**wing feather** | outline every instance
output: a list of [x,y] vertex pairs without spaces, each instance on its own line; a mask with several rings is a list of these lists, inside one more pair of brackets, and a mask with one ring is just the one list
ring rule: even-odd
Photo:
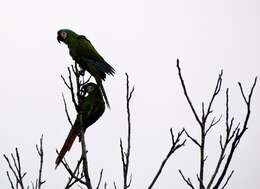
[[107,63],[103,58],[96,50],[89,40],[84,36],[83,35],[79,35],[76,40],[77,40],[77,45],[70,47],[70,54],[75,61],[79,63],[82,68],[87,70],[90,71],[90,67],[94,67],[99,73],[101,78],[104,79],[105,79],[105,74],[111,75],[113,76],[115,72],[114,68]]

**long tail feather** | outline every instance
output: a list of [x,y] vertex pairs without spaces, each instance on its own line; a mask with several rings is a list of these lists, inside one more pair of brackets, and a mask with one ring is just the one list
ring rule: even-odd
[[67,152],[71,149],[72,145],[79,133],[79,129],[74,127],[70,130],[70,131],[62,148],[55,162],[56,166],[55,169],[56,169],[64,157],[66,153]]
[[101,80],[96,79],[96,81],[100,88],[103,96],[108,108],[110,109],[110,106],[106,93]]

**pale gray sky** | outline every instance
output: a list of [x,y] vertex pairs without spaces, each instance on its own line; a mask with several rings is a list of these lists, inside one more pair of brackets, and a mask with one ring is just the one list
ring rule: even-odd
[[[133,141],[130,171],[133,175],[132,188],[146,188],[155,174],[161,161],[169,150],[171,140],[169,130],[172,126],[175,132],[184,127],[196,136],[199,136],[192,114],[184,97],[176,70],[176,59],[179,58],[188,90],[196,108],[200,110],[201,101],[207,101],[215,85],[218,73],[224,69],[223,90],[217,101],[217,115],[220,115],[220,110],[224,108],[224,92],[226,87],[230,87],[231,110],[237,121],[243,121],[243,114],[246,108],[236,81],[241,81],[246,89],[252,86],[254,77],[259,75],[260,49],[259,27],[260,3],[256,0],[214,0],[159,0],[140,0],[122,1],[118,0],[74,1],[36,1],[28,0],[18,1],[11,0],[2,2],[0,10],[1,35],[0,104],[1,122],[0,145],[1,153],[10,154],[16,146],[20,150],[24,170],[28,172],[25,181],[30,181],[38,174],[38,159],[35,146],[43,132],[45,156],[43,177],[48,181],[43,188],[63,188],[68,176],[61,165],[55,172],[54,163],[56,156],[55,149],[60,148],[67,135],[69,128],[64,110],[61,93],[66,93],[66,98],[71,98],[61,79],[59,74],[67,74],[66,67],[73,63],[66,46],[58,44],[56,40],[57,29],[69,28],[88,37],[100,53],[116,70],[116,77],[108,77],[104,84],[112,109],[106,111],[103,117],[87,131],[88,150],[91,177],[97,182],[100,169],[104,167],[104,178],[111,188],[113,181],[122,184],[119,138],[126,136],[125,89],[125,72],[129,73],[131,82],[136,88],[131,106],[132,110]],[[247,188],[257,189],[260,185],[259,175],[260,165],[259,143],[260,124],[260,93],[258,84],[252,100],[252,112],[248,130],[239,147],[229,170],[236,169],[228,188],[242,189]],[[154,188],[159,189],[177,188],[182,189],[187,188],[177,171],[180,167],[195,183],[198,170],[198,152],[193,144],[189,141],[186,146],[171,158]],[[0,178],[1,188],[10,188],[5,172],[7,167],[3,157],[0,161]],[[208,148],[209,159],[206,165],[210,167],[214,165],[213,155],[220,151],[211,142]],[[79,143],[75,143],[67,158],[71,163],[79,157]],[[218,134],[217,129],[216,133],[212,132],[212,142]],[[75,113],[71,107],[71,114]]]

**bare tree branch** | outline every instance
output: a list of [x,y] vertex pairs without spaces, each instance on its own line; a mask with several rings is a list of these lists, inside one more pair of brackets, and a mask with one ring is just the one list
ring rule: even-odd
[[189,177],[187,178],[186,179],[182,172],[180,169],[179,172],[183,179],[190,188],[195,189]]
[[85,177],[86,185],[88,189],[92,189],[91,178],[90,180],[88,169],[87,152],[86,148],[86,144],[84,134],[84,128],[82,127],[83,123],[82,120],[82,116],[80,113],[80,123],[81,127],[80,136],[79,135],[81,144],[82,152],[83,168],[84,175]]
[[178,73],[181,83],[184,93],[185,96],[187,100],[194,115],[196,120],[199,124],[200,125],[202,124],[201,120],[200,120],[198,115],[188,95],[184,81],[181,73],[181,69],[179,65],[179,59],[177,59],[177,63]]
[[[15,148],[15,157],[11,152],[11,156],[13,163],[11,163],[9,159],[5,154],[3,155],[5,159],[8,164],[9,168],[13,174],[13,177],[14,175],[16,181],[14,182],[11,177],[8,171],[6,173],[12,189],[17,189],[19,188],[24,189],[25,187],[24,180],[23,180],[27,173],[22,171],[21,164],[20,155],[18,149],[19,148]],[[33,181],[32,183],[31,181],[32,189],[41,189],[41,187],[45,182],[46,181],[42,181],[42,177],[43,161],[43,154],[44,156],[42,143],[43,141],[43,136],[42,134],[40,141],[40,146],[36,145],[36,149],[38,154],[40,157],[40,164],[38,176],[34,185]],[[25,188],[29,189],[29,185]]]
[[128,182],[128,172],[129,166],[130,160],[129,162],[130,157],[131,143],[131,120],[130,105],[130,101],[132,97],[132,95],[134,91],[134,87],[133,86],[130,92],[129,89],[129,78],[127,73],[125,73],[126,77],[126,89],[127,91],[126,96],[127,114],[128,131],[127,134],[127,148],[125,153],[122,142],[122,139],[120,139],[120,147],[121,157],[123,168],[123,188],[126,189],[130,187],[132,179],[132,176]]
[[189,134],[184,128],[184,131],[187,137],[190,138],[191,141],[195,143],[198,147],[202,147],[201,146],[197,140],[190,135]]
[[205,134],[206,136],[208,133],[212,128],[212,127],[216,125],[221,121],[222,115],[221,115],[218,120],[215,120],[216,117],[214,117],[210,125],[206,131]]
[[211,112],[212,114],[212,112],[211,108],[215,98],[219,93],[219,92],[221,88],[222,82],[223,70],[221,70],[221,74],[220,72],[216,85],[216,86],[211,99],[209,103],[208,110],[207,108],[207,113],[205,115],[202,120],[204,124],[205,124],[208,117]]
[[[68,69],[69,77],[68,75],[69,79],[69,87],[68,88],[70,89],[72,101],[74,105],[74,106],[78,113],[79,108],[78,103],[77,104],[74,92],[74,86],[73,85],[71,71],[69,66]],[[73,70],[73,66],[71,66],[72,68]]]
[[6,171],[7,176],[12,189],[15,189],[13,183],[11,179],[8,171]]
[[222,188],[223,189],[225,188],[228,183],[234,172],[234,170],[232,170],[232,171],[228,177],[225,183]]
[[66,115],[69,122],[72,128],[73,124],[70,118],[67,107],[66,101],[64,95],[62,94],[64,105]]
[[[84,185],[86,185],[86,182],[85,182],[81,179],[85,176],[83,175],[79,177],[78,178],[79,174],[79,167],[83,159],[82,160],[82,156],[79,161],[78,161],[76,166],[73,172],[70,167],[66,161],[65,157],[61,162],[64,167],[68,173],[69,173],[70,177],[65,187],[65,189],[68,189],[72,187],[72,185],[73,185],[78,182]],[[59,154],[58,150],[56,150],[56,153]],[[74,178],[74,182],[73,180]]]
[[101,169],[98,183],[96,189],[99,189],[102,178],[103,173],[103,169]]
[[116,183],[114,182],[113,181],[114,189],[117,189]]
[[217,164],[213,174],[208,184],[207,188],[209,189],[214,181],[216,176],[219,171],[219,169],[224,159],[225,155],[226,149],[229,143],[232,138],[232,135],[230,136],[231,133],[230,133],[233,123],[233,118],[230,124],[229,123],[229,95],[228,91],[229,91],[227,88],[226,93],[226,133],[225,142],[223,146],[222,138],[223,138],[221,134],[220,139],[221,152],[217,162]]
[[[211,189],[214,182],[215,184],[213,189],[218,189],[223,180],[225,176],[232,158],[235,150],[240,141],[241,138],[247,129],[247,124],[249,119],[250,113],[250,106],[251,98],[257,81],[256,77],[254,83],[247,98],[245,94],[242,86],[240,82],[238,84],[243,98],[247,106],[247,111],[245,119],[242,128],[239,127],[240,123],[239,122],[235,128],[234,126],[234,118],[229,119],[229,101],[228,88],[226,94],[226,134],[224,138],[221,133],[219,141],[221,151],[215,168],[207,186],[207,189]],[[221,73],[219,75],[216,86],[207,108],[206,109],[204,103],[202,103],[202,116],[201,121],[188,95],[179,64],[179,60],[177,60],[177,64],[178,72],[181,83],[185,96],[194,115],[197,122],[199,123],[201,132],[201,140],[199,144],[198,140],[192,137],[186,131],[186,134],[196,145],[200,147],[200,174],[196,176],[200,184],[199,189],[205,189],[204,180],[204,163],[207,158],[204,158],[205,154],[205,146],[206,136],[213,127],[221,121],[221,116],[217,121],[215,116],[206,130],[206,125],[209,115],[213,112],[212,108],[214,100],[219,93],[221,88],[223,71],[221,69]],[[190,186],[190,181],[181,174],[186,183]],[[231,177],[233,173],[232,171],[223,187],[224,188]],[[226,152],[229,145],[231,150],[228,153]],[[220,169],[222,164],[223,166],[222,171]],[[221,175],[217,178],[218,173]]]
[[[10,162],[9,158],[4,154],[5,155],[3,155],[8,164],[9,167],[13,174],[16,179],[16,183],[19,183],[19,179],[17,174],[16,173],[16,172],[13,168],[13,167]],[[11,184],[12,186],[13,184],[13,183],[7,170],[7,175]]]
[[194,116],[200,127],[200,132],[201,134],[200,139],[200,143],[194,138],[189,135],[187,131],[186,134],[198,147],[199,145],[200,153],[200,170],[199,179],[200,189],[204,189],[205,188],[204,183],[204,173],[205,153],[205,141],[206,135],[208,132],[215,124],[213,121],[207,130],[206,127],[206,122],[208,117],[212,112],[211,108],[216,96],[217,96],[221,88],[223,71],[220,72],[215,89],[211,98],[206,112],[205,111],[205,107],[203,102],[202,105],[202,118],[200,119],[193,105],[187,92],[183,77],[182,78],[181,69],[179,65],[179,61],[177,58],[177,66],[179,78],[186,98],[192,111]]
[[38,177],[38,180],[36,180],[36,186],[39,186],[35,188],[40,189],[41,189],[41,186],[47,181],[42,181],[42,177],[43,161],[43,154],[44,156],[43,147],[43,135],[41,135],[40,142],[40,148],[37,144],[36,147],[36,149],[38,153],[38,154],[40,157],[40,165]]
[[154,185],[161,173],[166,163],[170,157],[176,150],[185,145],[186,140],[185,140],[182,142],[180,142],[180,138],[185,130],[184,129],[180,132],[178,132],[176,140],[175,141],[173,133],[172,131],[172,127],[170,130],[172,142],[172,145],[168,153],[165,158],[162,162],[160,167],[151,183],[148,188],[149,189],[151,189]]
[[204,184],[203,184],[201,179],[200,178],[198,174],[196,174],[197,179],[200,184],[200,188],[201,187],[204,189],[205,189]]
[[71,90],[71,86],[69,85],[61,73],[61,77],[64,83],[67,87],[70,91]]
[[[241,93],[245,102],[247,107],[247,111],[243,125],[243,126],[241,129],[237,126],[233,132],[232,137],[234,136],[233,142],[232,142],[230,151],[228,155],[223,169],[216,183],[213,188],[214,189],[218,189],[225,176],[231,161],[236,148],[240,141],[240,140],[244,134],[247,129],[247,125],[250,117],[251,109],[251,100],[253,92],[257,82],[257,77],[256,77],[249,93],[248,98],[246,98],[244,92],[243,93],[243,88],[240,82],[238,83],[240,88]],[[231,123],[230,125],[232,125],[232,120]],[[229,142],[231,140],[230,138]]]
[[[80,74],[78,68],[78,64],[75,62],[74,68],[73,66],[71,66],[76,78],[76,84],[77,90],[76,95],[77,93],[78,104],[81,102],[79,102],[81,99],[81,95],[80,91],[81,93],[80,86],[81,88],[80,79]],[[82,77],[82,80],[84,80],[84,77]]]
[[[68,182],[65,188],[69,188],[73,185],[78,182],[81,184],[85,185],[88,189],[92,189],[93,187],[91,183],[91,179],[89,175],[88,167],[87,152],[86,144],[84,136],[84,132],[83,127],[81,127],[83,124],[82,116],[80,111],[79,110],[79,106],[82,102],[82,100],[85,95],[85,93],[81,88],[88,83],[91,77],[91,75],[85,82],[84,76],[85,74],[80,71],[77,63],[75,61],[75,64],[70,67],[68,67],[68,71],[69,75],[68,78],[69,82],[66,82],[66,81],[62,75],[62,78],[65,84],[69,89],[71,94],[71,98],[77,113],[79,117],[80,126],[81,130],[79,135],[79,139],[81,143],[81,148],[82,152],[81,159],[78,163],[77,168],[73,171],[71,170],[68,165],[65,161],[65,158],[62,162],[65,168],[70,175],[69,181]],[[67,118],[71,126],[73,126],[73,124],[68,113],[67,106],[65,99],[63,94],[63,99]],[[100,173],[100,176],[99,181],[96,187],[96,189],[100,188],[100,184],[102,179],[103,169],[102,169]],[[83,171],[81,176],[79,176],[79,165],[82,161],[83,167]],[[74,77],[75,81],[73,85],[71,70],[72,70]],[[82,180],[83,176],[85,179],[85,181]]]
[[[26,174],[26,172],[23,173],[21,167],[20,161],[20,157],[19,152],[17,148],[15,148],[16,156],[15,158],[11,152],[11,157],[13,161],[13,166],[11,163],[9,159],[5,154],[3,155],[9,166],[9,167],[13,174],[16,180],[16,187],[17,189],[19,185],[22,188],[20,189],[24,189],[24,186],[23,179]],[[7,174],[8,178],[10,183],[11,183],[12,186],[14,186],[13,182],[8,172]]]

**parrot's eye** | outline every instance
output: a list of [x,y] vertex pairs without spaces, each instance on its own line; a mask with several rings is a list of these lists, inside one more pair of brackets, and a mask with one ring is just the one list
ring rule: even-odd
[[90,85],[87,87],[87,92],[89,93],[93,91],[94,91],[94,87]]
[[67,33],[65,32],[61,32],[60,34],[63,39],[65,40],[67,37]]

